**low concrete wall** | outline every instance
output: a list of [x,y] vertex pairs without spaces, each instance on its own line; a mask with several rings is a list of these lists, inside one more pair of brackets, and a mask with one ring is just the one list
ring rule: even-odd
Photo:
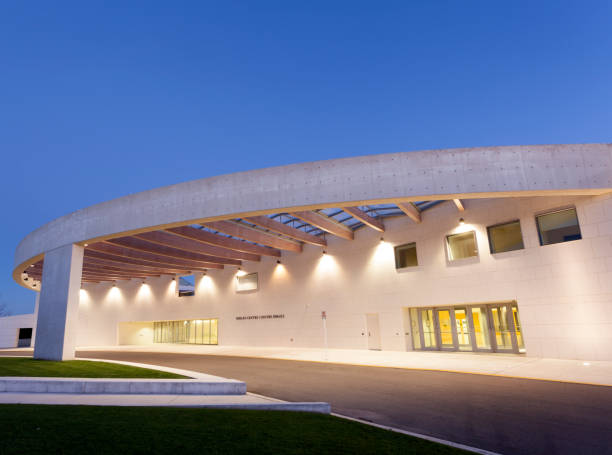
[[206,381],[185,379],[181,380],[147,379],[112,379],[80,378],[41,378],[19,377],[0,377],[0,393],[58,393],[81,394],[150,394],[181,395],[242,395],[246,393],[246,383],[229,379],[221,381]]

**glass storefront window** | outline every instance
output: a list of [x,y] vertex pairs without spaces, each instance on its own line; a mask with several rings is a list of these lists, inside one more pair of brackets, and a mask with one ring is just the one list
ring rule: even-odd
[[519,319],[519,310],[516,301],[498,303],[465,305],[437,308],[408,308],[411,321],[413,348],[417,350],[443,350],[504,352],[525,353],[525,343]]
[[540,242],[541,245],[547,245],[581,239],[581,233],[575,207],[537,216],[536,219]]
[[515,328],[519,352],[525,352],[525,348],[521,329],[518,312],[518,309],[516,305],[512,305],[512,311]]
[[474,333],[475,337],[476,345],[478,349],[490,349],[491,347],[489,333],[489,326],[487,318],[486,309],[478,307],[479,308],[472,308],[472,315],[474,327]]
[[421,347],[420,333],[419,326],[417,310],[416,308],[410,308],[411,331],[412,341],[413,345],[413,349],[420,349]]
[[512,349],[511,337],[508,325],[508,315],[506,306],[496,306],[491,308],[491,312],[496,343],[498,349],[504,349],[502,350]]
[[462,233],[447,236],[447,243],[448,257],[449,261],[453,261],[466,258],[473,257],[478,255],[475,232],[473,231]]
[[521,229],[519,220],[511,222],[487,227],[490,250],[491,254],[506,252],[523,249],[524,247]]
[[154,332],[153,337],[154,343],[177,343],[200,344],[217,344],[218,336],[218,319],[206,319],[204,320],[158,321],[154,322]]
[[435,330],[434,325],[433,314],[433,310],[421,310],[421,316],[423,331],[424,348],[434,348],[437,346]]
[[416,247],[416,243],[411,243],[403,245],[397,246],[394,248],[396,269],[418,266],[417,252]]
[[450,347],[454,346],[453,335],[451,324],[451,316],[449,310],[437,310],[438,319],[440,336],[441,346],[444,347]]
[[458,341],[458,350],[472,350],[471,340],[470,335],[468,317],[466,309],[462,308],[462,309],[454,309],[456,329]]

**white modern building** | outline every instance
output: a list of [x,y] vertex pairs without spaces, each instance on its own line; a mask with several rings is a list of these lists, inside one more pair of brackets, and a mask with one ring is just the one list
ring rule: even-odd
[[75,347],[131,344],[182,343],[231,345],[317,347],[389,350],[437,350],[505,353],[541,357],[612,361],[612,144],[576,145],[517,146],[423,151],[340,159],[251,171],[193,181],[134,194],[85,208],[51,222],[28,235],[17,247],[13,277],[18,284],[40,292],[37,308],[35,358],[72,359]]

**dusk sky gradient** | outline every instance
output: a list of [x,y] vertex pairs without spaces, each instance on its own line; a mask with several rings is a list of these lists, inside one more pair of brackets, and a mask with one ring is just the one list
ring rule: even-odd
[[1,2],[0,7],[0,131],[2,218],[0,225],[0,300],[15,314],[32,312],[35,294],[12,282],[14,248],[25,235],[48,221],[91,204],[164,185],[226,173],[292,163],[349,156],[452,147],[562,143],[612,142],[612,2],[608,1],[326,1],[230,2],[93,2]]

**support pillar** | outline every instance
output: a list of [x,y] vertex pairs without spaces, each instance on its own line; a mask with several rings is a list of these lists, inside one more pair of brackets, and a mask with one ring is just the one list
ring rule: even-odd
[[74,355],[80,286],[81,282],[84,248],[80,246],[70,244],[50,251],[45,254],[37,320],[36,335],[36,341],[34,351],[34,358],[50,360],[69,360],[74,359]]

